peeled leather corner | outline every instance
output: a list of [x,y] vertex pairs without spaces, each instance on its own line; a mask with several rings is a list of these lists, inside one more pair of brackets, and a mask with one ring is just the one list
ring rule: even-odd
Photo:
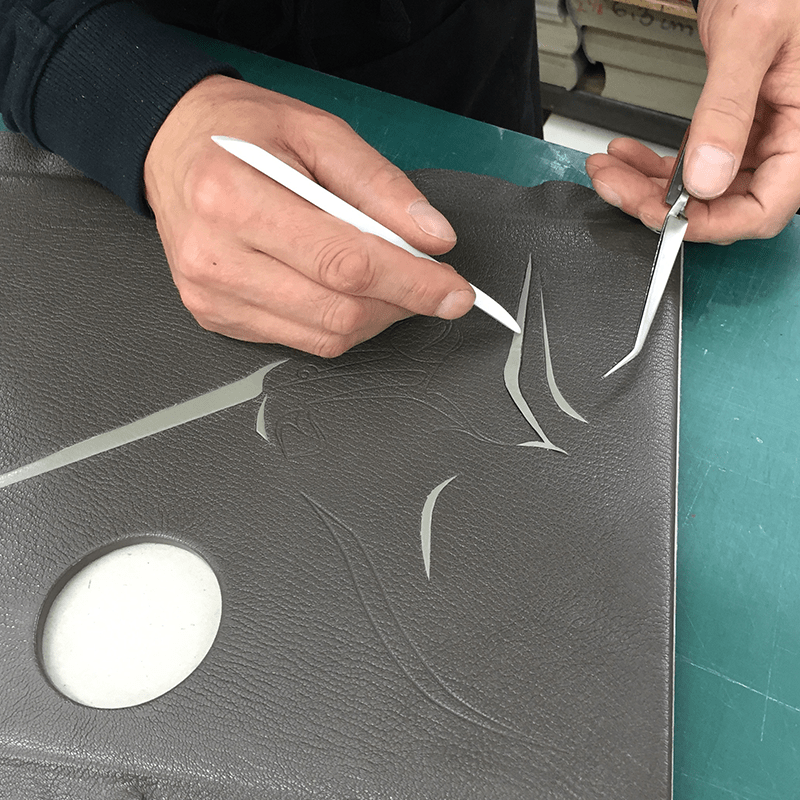
[[[520,445],[538,438],[505,389],[503,373],[513,335],[476,309],[457,321],[410,319],[329,362],[279,346],[244,344],[202,331],[179,303],[154,226],[96,185],[8,133],[0,138],[0,365],[0,472],[6,473],[57,451],[245,378],[270,364],[260,396],[0,489],[0,799],[5,800],[177,800],[328,797],[354,800],[596,798],[665,800],[671,796],[673,608],[681,276],[676,269],[643,355],[606,381],[600,377],[629,350],[635,337],[656,242],[655,236],[578,185],[555,182],[528,189],[479,175],[427,170],[412,177],[458,231],[459,243],[447,258],[466,278],[516,313],[530,256],[532,273],[519,375],[520,390],[546,436],[564,452]],[[39,664],[36,633],[53,587],[91,552],[149,537],[181,543],[207,559],[223,586],[223,617],[216,643],[196,671],[171,692],[135,708],[102,711],[75,704],[50,685]],[[437,498],[430,529],[430,577],[420,547],[420,518],[430,491],[456,475]],[[560,392],[588,424],[563,413],[549,391],[542,331],[544,304],[551,364]]]

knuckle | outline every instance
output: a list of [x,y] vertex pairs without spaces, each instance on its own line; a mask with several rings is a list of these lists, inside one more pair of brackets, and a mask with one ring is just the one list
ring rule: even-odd
[[335,358],[343,354],[349,349],[349,344],[345,338],[336,334],[324,333],[317,338],[313,345],[309,350],[310,353],[326,359]]
[[751,124],[753,111],[752,106],[744,102],[741,97],[726,95],[724,96],[717,96],[713,105],[710,110],[726,117],[734,120],[749,129]]
[[769,218],[771,219],[764,219],[759,225],[756,230],[754,238],[763,239],[770,239],[778,235],[784,227],[782,220],[777,220]]
[[381,192],[389,195],[406,189],[410,183],[410,180],[402,170],[394,164],[388,161],[382,161],[377,164],[372,181],[375,185],[379,186]]
[[215,324],[215,319],[214,306],[206,292],[204,292],[191,284],[187,284],[180,288],[180,294],[181,300],[187,309],[201,326],[209,330],[213,329]]
[[187,176],[185,187],[187,204],[200,219],[211,222],[227,219],[231,216],[231,211],[239,206],[233,201],[236,191],[236,185],[230,180],[230,171],[215,168],[216,159],[210,159],[206,161],[201,161],[196,163]]
[[177,243],[174,250],[175,267],[185,281],[198,284],[208,283],[217,268],[214,255],[208,251],[195,237],[187,236]]
[[346,139],[355,135],[354,129],[343,119],[323,110],[310,106],[301,106],[294,109],[291,122],[284,132],[284,143],[290,149],[296,152],[303,162],[313,170],[315,164],[319,156],[320,148],[324,148],[326,144],[332,140]]
[[368,293],[376,281],[376,269],[365,246],[351,239],[346,241],[335,239],[325,243],[318,249],[315,259],[315,269],[320,281],[329,288],[347,294],[360,295]]
[[354,133],[354,129],[343,119],[331,113],[314,109],[315,117],[315,123],[324,137],[335,135],[348,135]]
[[[404,309],[430,316],[434,315],[445,297],[452,293],[452,288],[445,288],[439,279],[435,279],[429,273],[415,276],[409,276],[406,282],[402,287],[398,287],[398,293],[394,303]],[[463,314],[471,307],[472,303],[467,301],[467,297],[473,297],[467,287],[459,287],[465,291],[465,297],[458,301],[458,306],[463,308]],[[434,265],[437,270],[446,270],[451,273],[456,271],[449,265],[440,262],[438,266]]]
[[355,334],[363,325],[366,314],[361,304],[352,298],[336,294],[328,303],[323,312],[321,321],[323,328],[332,333],[346,336]]
[[376,158],[363,165],[356,179],[359,185],[379,196],[402,196],[402,193],[407,191],[411,183],[408,177],[401,169],[391,162],[382,158]]

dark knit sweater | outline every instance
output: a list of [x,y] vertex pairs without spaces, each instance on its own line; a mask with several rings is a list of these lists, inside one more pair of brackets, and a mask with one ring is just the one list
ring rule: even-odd
[[143,163],[154,135],[177,100],[200,79],[215,72],[235,76],[237,71],[197,49],[172,25],[193,30],[403,96],[515,130],[536,134],[542,129],[534,92],[537,82],[534,11],[532,0],[137,0],[0,0],[0,110],[8,127],[22,133],[42,147],[62,155],[83,172],[109,187],[139,212],[147,213],[143,192]]

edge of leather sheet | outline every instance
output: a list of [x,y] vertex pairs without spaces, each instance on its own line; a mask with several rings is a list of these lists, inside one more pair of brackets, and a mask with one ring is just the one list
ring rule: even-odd
[[33,146],[20,134],[7,131],[0,131],[0,177],[49,177],[75,179],[91,182],[88,178],[62,158],[50,152]]

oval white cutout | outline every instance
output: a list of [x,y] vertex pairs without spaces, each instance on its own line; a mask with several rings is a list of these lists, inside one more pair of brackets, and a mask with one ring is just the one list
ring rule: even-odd
[[52,603],[41,630],[41,660],[47,676],[57,689],[80,704],[98,708],[125,708],[153,700],[178,685],[196,669],[211,648],[219,628],[222,605],[221,590],[215,574],[206,561],[185,548],[162,542],[149,542],[120,547],[93,560],[68,581]]

